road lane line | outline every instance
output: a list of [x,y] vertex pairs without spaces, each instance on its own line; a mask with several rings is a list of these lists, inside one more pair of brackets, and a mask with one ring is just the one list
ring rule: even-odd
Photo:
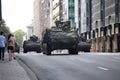
[[102,67],[98,67],[98,68],[103,70],[108,71],[109,69]]
[[71,59],[69,60],[76,61],[74,60],[81,61],[87,63],[94,63],[88,60],[84,59],[82,59],[77,57],[73,57],[68,59]]
[[91,61],[84,59],[77,58],[77,60],[87,63],[93,63]]

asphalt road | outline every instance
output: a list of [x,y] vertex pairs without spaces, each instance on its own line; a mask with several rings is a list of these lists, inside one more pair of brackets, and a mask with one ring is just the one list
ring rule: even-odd
[[93,55],[88,54],[70,55],[53,55],[49,56],[38,54],[31,54],[27,53],[29,54],[23,54],[17,55],[19,59],[29,67],[39,80],[120,80],[120,55]]

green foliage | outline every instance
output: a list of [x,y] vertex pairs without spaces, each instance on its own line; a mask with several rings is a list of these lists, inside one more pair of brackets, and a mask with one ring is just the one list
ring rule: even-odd
[[17,30],[14,32],[13,33],[16,39],[16,41],[18,44],[18,45],[22,46],[23,38],[23,37],[26,33],[20,29],[18,30]]
[[3,33],[7,36],[10,32],[9,27],[7,27],[4,20],[3,19],[0,25],[0,31],[5,32]]
[[[18,44],[18,45],[22,46],[23,38],[23,37],[26,33],[23,31],[19,29],[20,30],[17,30],[14,32],[13,33],[16,39],[16,41]],[[6,37],[6,40],[9,33],[10,34],[11,33],[9,27],[7,27],[5,21],[3,19],[0,25],[0,31],[4,32],[4,33]]]

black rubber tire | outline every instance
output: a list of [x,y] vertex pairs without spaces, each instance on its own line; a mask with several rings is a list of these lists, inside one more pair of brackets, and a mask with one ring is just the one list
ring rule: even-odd
[[27,51],[25,50],[22,52],[27,53]]
[[50,55],[51,55],[51,51],[47,44],[45,42],[43,45],[43,54]]
[[43,54],[44,54],[48,53],[46,51],[46,43],[43,43],[42,50],[43,50]]
[[47,44],[46,48],[47,46],[47,55],[51,55],[51,50],[49,46]]
[[76,49],[69,49],[69,54],[78,54],[78,50]]

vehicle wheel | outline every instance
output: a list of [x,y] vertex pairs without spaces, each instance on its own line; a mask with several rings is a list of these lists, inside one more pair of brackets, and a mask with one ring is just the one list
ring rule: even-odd
[[49,45],[47,43],[46,48],[47,52],[46,50],[47,54],[47,55],[51,55],[51,49]]
[[51,51],[47,44],[45,42],[43,45],[43,54],[50,55],[51,55]]
[[78,54],[78,50],[74,49],[73,54]]
[[77,49],[72,48],[74,49],[69,49],[69,54],[78,54],[78,49],[76,48]]
[[90,50],[84,50],[84,52],[90,52]]
[[47,47],[46,43],[44,43],[42,48],[43,52],[43,54],[46,54],[47,53],[46,50],[47,52],[46,45]]
[[39,53],[42,51],[39,50],[35,52]]
[[20,53],[20,51],[17,52]]
[[50,48],[47,47],[47,55],[51,55],[51,51]]
[[69,54],[73,54],[73,53],[72,49],[67,50],[69,51]]
[[27,53],[27,51],[25,50],[22,52]]

